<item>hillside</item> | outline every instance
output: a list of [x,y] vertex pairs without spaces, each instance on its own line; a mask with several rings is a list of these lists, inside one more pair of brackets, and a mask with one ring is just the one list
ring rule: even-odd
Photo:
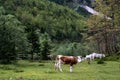
[[85,26],[85,19],[84,17],[73,10],[66,7],[61,6],[54,3],[50,2],[47,0],[20,0],[6,0],[0,3],[2,3],[1,5],[6,9],[7,13],[8,14],[12,14],[16,16],[22,23],[24,25],[28,27],[26,28],[30,28],[30,26],[34,27],[38,31],[40,31],[40,33],[48,33],[51,38],[51,39],[60,40],[68,39],[72,41],[74,40],[76,41],[80,41],[82,36],[81,33],[83,30]]
[[[51,1],[64,6],[67,6],[76,11],[82,15],[86,17],[89,17],[91,15],[89,14],[94,14],[93,11],[95,12],[97,11],[94,11],[93,7],[96,5],[93,5],[94,0],[49,0]],[[89,9],[88,10],[88,8],[89,8]]]
[[[72,51],[73,52],[75,44],[78,47],[77,43],[81,42],[83,38],[83,33],[85,33],[86,29],[86,18],[72,9],[68,8],[70,7],[60,5],[55,3],[48,0],[0,0],[0,19],[2,19],[2,21],[0,23],[0,29],[2,32],[0,33],[1,35],[3,34],[6,36],[0,36],[1,40],[1,42],[0,47],[2,47],[0,51],[0,59],[3,60],[2,63],[9,63],[13,58],[12,54],[13,56],[14,54],[14,60],[19,56],[20,58],[25,59],[29,57],[32,61],[34,59],[34,55],[36,55],[37,59],[39,57],[42,59],[46,60],[47,58],[47,54],[52,53],[56,53],[56,51],[58,55],[58,51],[62,51],[61,54],[64,52],[65,53],[70,54],[74,54],[68,51]],[[69,49],[60,50],[62,49],[60,48],[64,48],[64,47]],[[75,55],[79,54],[77,50]],[[10,56],[6,55],[7,53],[11,54]],[[67,52],[65,51],[63,50],[67,50]],[[7,46],[4,45],[8,44],[7,45]],[[78,48],[77,48],[77,49],[81,50]],[[20,24],[20,28],[19,26]]]

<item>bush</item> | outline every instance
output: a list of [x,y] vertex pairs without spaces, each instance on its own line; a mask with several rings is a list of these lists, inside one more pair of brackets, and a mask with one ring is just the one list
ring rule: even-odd
[[116,61],[120,59],[120,56],[116,55],[112,55],[107,57],[104,59],[107,61]]
[[103,59],[99,59],[97,62],[97,64],[104,64],[104,60]]
[[65,55],[71,55],[75,56],[79,55],[84,56],[82,55],[90,54],[91,53],[90,48],[87,44],[85,44],[74,42],[65,42],[67,43],[63,43],[55,46],[57,46],[57,47],[54,51],[53,49],[53,53],[56,55],[58,54]]

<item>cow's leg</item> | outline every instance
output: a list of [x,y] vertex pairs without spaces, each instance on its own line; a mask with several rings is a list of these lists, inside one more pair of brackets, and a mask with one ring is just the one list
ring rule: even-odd
[[95,58],[95,56],[93,56],[92,60],[96,59]]
[[61,64],[62,64],[61,60],[59,58],[58,66],[60,71],[62,72]]
[[71,62],[70,67],[70,72],[74,71],[72,69],[73,64]]
[[93,55],[90,57],[90,61],[93,61],[94,60],[94,56]]
[[90,58],[86,59],[88,60],[88,64],[90,64],[91,60]]
[[102,59],[102,55],[100,55],[100,59]]
[[74,71],[72,70],[72,66],[70,66],[70,72]]
[[55,64],[55,70],[58,70],[58,65],[59,65],[57,61]]

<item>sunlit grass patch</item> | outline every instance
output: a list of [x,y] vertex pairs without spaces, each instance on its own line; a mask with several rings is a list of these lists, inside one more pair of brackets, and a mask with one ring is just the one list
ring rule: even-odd
[[57,73],[54,71],[49,69],[43,72],[46,72],[44,73],[50,74]]

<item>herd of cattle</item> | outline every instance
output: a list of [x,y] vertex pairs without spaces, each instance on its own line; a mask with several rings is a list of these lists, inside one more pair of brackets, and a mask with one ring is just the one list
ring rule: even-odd
[[90,64],[90,62],[96,58],[100,58],[100,59],[106,56],[104,55],[106,54],[91,53],[93,54],[86,55],[85,57],[79,56],[69,56],[57,55],[56,57],[55,66],[55,70],[60,70],[62,73],[62,70],[61,65],[64,64],[69,64],[70,66],[70,72],[72,72],[72,68],[74,64],[78,64],[77,63],[87,59],[88,60],[88,64]]

